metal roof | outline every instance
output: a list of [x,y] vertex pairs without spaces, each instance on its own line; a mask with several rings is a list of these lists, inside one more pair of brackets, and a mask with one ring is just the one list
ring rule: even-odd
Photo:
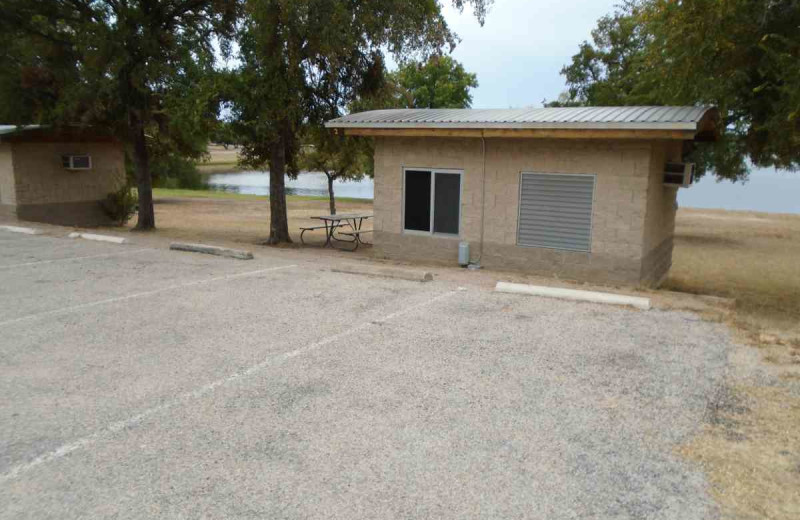
[[697,130],[699,121],[714,107],[700,106],[626,106],[622,107],[573,107],[510,109],[394,109],[369,111],[352,114],[328,121],[325,127],[332,128],[455,128],[548,129],[631,129],[654,130]]

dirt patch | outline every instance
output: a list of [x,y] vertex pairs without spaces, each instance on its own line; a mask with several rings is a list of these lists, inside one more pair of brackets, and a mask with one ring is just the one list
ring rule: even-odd
[[[163,198],[157,197],[155,201],[155,208],[157,228],[156,235],[187,241],[210,243],[220,242],[253,245],[260,245],[269,235],[270,218],[269,201],[265,198],[241,199],[174,197]],[[315,215],[329,214],[328,202],[324,200],[295,200],[290,198],[288,215],[290,235],[295,243],[300,244],[299,235],[301,226],[319,225],[321,221],[310,218]],[[367,200],[363,202],[344,201],[337,203],[337,208],[340,213],[372,213],[372,201]],[[321,246],[324,242],[324,231],[306,232],[303,238],[307,244]],[[371,221],[365,221],[364,229],[371,229]],[[127,226],[131,229],[135,224],[135,217]]]
[[787,520],[800,518],[800,397],[787,387],[739,386],[724,389],[725,396],[710,413],[709,423],[703,432],[678,450],[685,457],[702,465],[710,481],[713,494],[722,508],[725,518],[738,519],[764,519]]

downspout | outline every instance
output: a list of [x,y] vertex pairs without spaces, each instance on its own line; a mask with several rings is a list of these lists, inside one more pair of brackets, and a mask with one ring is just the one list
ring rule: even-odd
[[482,168],[482,186],[481,209],[480,234],[479,253],[478,260],[469,266],[474,269],[479,268],[483,253],[484,240],[485,218],[485,208],[486,186],[486,155],[485,134],[485,130],[481,130]]

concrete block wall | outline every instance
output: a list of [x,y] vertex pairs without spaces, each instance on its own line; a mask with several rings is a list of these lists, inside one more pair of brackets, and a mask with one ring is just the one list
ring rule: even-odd
[[669,162],[680,162],[682,158],[682,143],[673,141],[654,142],[651,156],[649,176],[647,190],[647,209],[645,217],[643,243],[643,256],[641,276],[641,283],[645,285],[656,285],[664,279],[672,264],[673,239],[677,206],[677,198],[678,188],[665,186],[663,182],[664,163]]
[[[41,142],[15,142],[13,146],[13,157],[17,183],[17,205],[95,201],[104,199],[108,194],[119,189],[125,181],[124,150],[120,144],[109,142],[85,142],[63,143]],[[62,167],[61,157],[68,154],[89,154],[92,158],[92,168],[88,170],[67,171]]]
[[[113,142],[44,142],[40,141],[22,142],[18,141],[2,145],[10,147],[13,162],[12,185],[9,190],[13,195],[13,201],[8,204],[19,219],[66,225],[88,226],[106,224],[109,220],[101,206],[108,194],[117,190],[125,184],[125,173],[124,150],[121,144]],[[63,168],[61,157],[68,154],[89,154],[92,158],[92,169],[71,171]],[[7,190],[6,186],[0,186],[4,194]]]
[[[572,279],[631,284],[641,284],[645,251],[646,217],[650,194],[648,190],[653,178],[652,154],[656,143],[641,141],[540,140],[536,139],[486,139],[486,155],[484,243],[482,255],[479,246],[481,234],[481,215],[483,203],[483,163],[480,138],[381,137],[376,140],[375,165],[375,252],[380,256],[456,264],[458,242],[464,240],[470,243],[472,260],[488,267],[511,269]],[[596,174],[591,253],[517,246],[517,226],[520,172]],[[403,168],[463,169],[461,233],[459,237],[422,236],[403,232]]]
[[0,143],[0,206],[12,206],[16,204],[16,195],[14,174],[12,145],[9,143]]

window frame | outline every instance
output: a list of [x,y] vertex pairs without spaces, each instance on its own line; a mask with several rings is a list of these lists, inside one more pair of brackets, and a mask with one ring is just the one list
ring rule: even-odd
[[[518,209],[516,227],[516,246],[530,248],[548,249],[571,252],[581,254],[591,254],[594,243],[594,221],[597,190],[597,174],[593,173],[551,172],[520,171],[518,179]],[[591,209],[589,223],[589,239],[588,248],[583,250],[551,246],[520,244],[520,225],[522,206],[522,192],[523,174],[563,176],[568,175],[588,177],[592,177],[592,196]]]
[[[446,238],[461,238],[462,207],[463,203],[463,185],[464,171],[460,169],[421,167],[403,167],[402,186],[401,215],[403,234],[417,235],[422,236],[432,236]],[[406,196],[406,176],[408,171],[414,171],[429,172],[431,185],[430,204],[430,214],[429,231],[414,230],[405,228]],[[435,204],[435,181],[437,173],[450,174],[457,174],[459,178],[458,226],[458,232],[454,234],[448,233],[434,232]]]
[[[93,162],[91,154],[65,154],[61,156],[62,168],[69,171],[80,171],[91,170],[93,166]],[[88,159],[88,167],[76,167],[74,164],[74,159],[77,157],[84,157]],[[69,164],[66,166],[64,165],[65,159],[68,159]]]

